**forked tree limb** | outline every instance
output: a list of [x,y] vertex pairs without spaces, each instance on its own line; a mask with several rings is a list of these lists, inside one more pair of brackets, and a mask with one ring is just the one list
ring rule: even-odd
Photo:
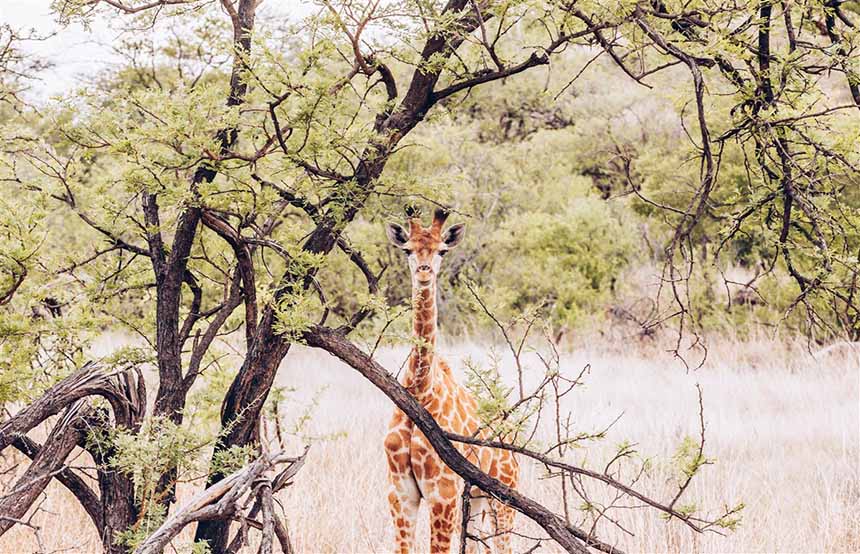
[[17,520],[21,520],[54,476],[58,475],[63,470],[66,459],[86,431],[86,418],[90,411],[82,399],[70,406],[54,427],[43,446],[35,456],[32,462],[24,473],[14,484],[9,492],[0,499],[0,537],[13,526]]
[[308,345],[325,350],[358,371],[394,402],[424,434],[437,453],[447,466],[468,482],[519,511],[537,523],[559,544],[568,552],[586,554],[589,547],[608,553],[623,554],[621,550],[594,537],[585,531],[565,522],[562,518],[545,507],[488,475],[466,459],[452,443],[430,414],[389,372],[356,346],[344,336],[329,328],[314,325],[304,333],[303,337]]
[[[306,446],[304,453],[298,458],[291,462],[288,467],[271,480],[271,494],[276,493],[289,484],[303,466],[310,446]],[[278,539],[284,554],[292,554],[293,550],[289,538],[289,534],[285,524],[276,517],[272,517],[275,535]],[[244,526],[226,548],[227,553],[238,553],[248,539]],[[255,502],[251,508],[243,518],[243,523],[248,523],[259,515],[263,507],[264,499],[258,493]]]
[[[105,371],[98,363],[89,362],[81,368],[52,386],[40,397],[0,425],[0,452],[11,444],[31,457],[38,458],[45,447],[40,447],[25,437],[27,432],[64,409],[89,396],[101,396],[109,402],[114,421],[107,424],[136,430],[146,410],[146,393],[144,380],[140,371],[136,370],[136,377],[128,370]],[[116,542],[117,535],[127,529],[137,518],[131,477],[120,472],[104,469],[109,465],[106,457],[89,450],[99,468],[99,498],[78,478],[66,468],[58,467],[51,476],[63,482],[76,496],[94,521],[102,539],[104,550],[111,553],[124,552],[124,548]],[[99,425],[100,419],[109,417],[106,409],[101,416],[88,418],[88,425]],[[65,459],[49,452],[40,455],[45,459]],[[33,471],[40,466],[33,461]]]
[[[86,482],[69,468],[65,467],[55,473],[54,477],[72,493],[90,517],[101,537],[103,531],[103,525],[101,517],[102,507],[99,497]],[[34,461],[40,453],[43,447],[28,437],[22,436],[13,441],[13,447]]]

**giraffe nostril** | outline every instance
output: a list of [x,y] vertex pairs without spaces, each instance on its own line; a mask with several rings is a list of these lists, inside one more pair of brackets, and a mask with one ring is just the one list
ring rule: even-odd
[[431,271],[431,267],[428,265],[421,265],[416,269],[419,271],[427,272]]

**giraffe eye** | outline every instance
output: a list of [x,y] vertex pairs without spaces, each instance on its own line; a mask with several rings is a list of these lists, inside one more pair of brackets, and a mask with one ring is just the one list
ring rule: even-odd
[[438,253],[438,254],[440,257],[444,257],[446,255],[447,251],[448,250],[440,250]]
[[406,256],[410,256],[412,254],[412,250],[407,249],[403,249],[403,251]]

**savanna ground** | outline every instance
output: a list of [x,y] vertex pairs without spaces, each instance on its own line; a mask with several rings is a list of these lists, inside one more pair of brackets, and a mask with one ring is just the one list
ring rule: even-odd
[[[608,525],[603,538],[633,552],[860,552],[860,438],[858,434],[858,355],[844,347],[813,357],[803,343],[789,344],[762,339],[743,342],[726,339],[713,341],[704,367],[688,373],[658,346],[596,339],[562,354],[562,367],[573,376],[590,363],[584,385],[567,397],[576,431],[601,430],[621,415],[604,440],[570,452],[569,460],[600,469],[624,440],[634,443],[641,456],[654,459],[649,472],[636,487],[662,500],[673,496],[679,473],[670,460],[685,436],[699,436],[697,382],[703,389],[706,429],[706,455],[714,461],[693,482],[685,501],[718,512],[724,502],[745,502],[742,525],[733,533],[696,535],[677,522],[668,523],[650,510],[625,510],[618,521],[632,536]],[[389,552],[393,543],[385,496],[386,474],[381,440],[392,408],[386,398],[356,372],[326,354],[305,349],[291,354],[280,372],[279,381],[299,386],[284,404],[285,427],[311,413],[305,432],[316,437],[297,482],[279,495],[298,552]],[[61,487],[52,482],[41,508],[46,511],[36,518],[45,551],[98,552],[98,539],[84,512]],[[523,460],[522,490],[554,510],[562,510],[555,482],[542,480],[543,468]],[[453,366],[462,368],[464,359],[486,364],[491,351],[475,343],[449,344],[441,349]],[[38,548],[32,531],[19,525],[0,540],[0,552],[32,552]],[[524,552],[535,544],[524,536],[539,536],[537,527],[518,515],[514,552]],[[394,372],[408,355],[406,348],[381,351],[378,358]],[[427,539],[426,508],[422,508],[417,551],[426,551]],[[514,380],[512,360],[501,360],[510,383]],[[175,545],[179,552],[188,545],[189,529]],[[557,547],[545,541],[537,552],[555,552]],[[544,418],[540,431],[549,434],[552,423]]]

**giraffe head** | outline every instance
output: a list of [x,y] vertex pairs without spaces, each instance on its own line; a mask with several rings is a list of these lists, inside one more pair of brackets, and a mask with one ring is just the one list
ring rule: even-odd
[[463,239],[465,225],[461,223],[449,227],[443,231],[442,228],[448,216],[448,211],[441,209],[435,209],[433,221],[430,227],[423,227],[420,215],[413,209],[406,209],[409,217],[409,232],[397,224],[391,223],[387,225],[386,232],[390,242],[395,246],[401,249],[407,256],[412,280],[413,288],[426,288],[434,285],[441,266],[441,260],[447,251],[458,245]]

